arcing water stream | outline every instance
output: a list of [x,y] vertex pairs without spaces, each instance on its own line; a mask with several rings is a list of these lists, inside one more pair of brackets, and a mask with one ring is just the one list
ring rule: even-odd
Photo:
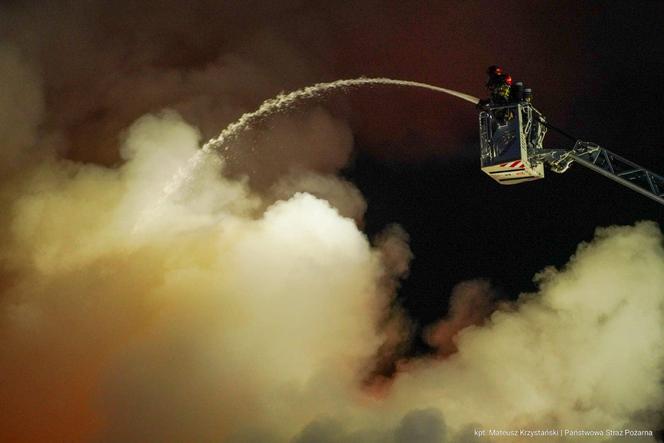
[[282,93],[275,97],[265,101],[254,111],[243,114],[239,119],[226,127],[219,136],[208,141],[201,150],[189,159],[186,165],[180,168],[169,183],[164,187],[162,195],[159,199],[138,222],[134,230],[143,225],[147,218],[151,218],[150,214],[157,212],[158,208],[172,195],[189,181],[197,169],[204,161],[208,153],[229,149],[229,142],[236,138],[240,133],[251,128],[252,124],[270,115],[288,109],[295,103],[302,99],[314,98],[331,91],[366,85],[390,85],[414,87],[428,89],[433,91],[445,93],[475,104],[480,100],[476,97],[456,91],[418,82],[383,78],[357,78],[317,84],[287,93]]
[[274,98],[266,100],[257,110],[243,115],[236,121],[223,130],[219,136],[208,141],[203,147],[203,151],[206,152],[212,149],[227,148],[226,143],[234,138],[243,130],[250,128],[252,123],[266,116],[288,108],[301,99],[313,98],[331,90],[367,85],[374,85],[379,84],[417,87],[445,93],[452,95],[475,104],[479,99],[475,97],[455,91],[423,83],[385,78],[359,78],[357,79],[339,80],[327,83],[320,83],[285,94],[283,93]]

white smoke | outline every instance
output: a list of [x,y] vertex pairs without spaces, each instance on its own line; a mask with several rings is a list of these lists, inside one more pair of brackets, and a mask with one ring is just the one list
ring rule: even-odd
[[664,358],[664,289],[664,255],[661,232],[654,223],[644,222],[632,227],[617,227],[598,229],[595,241],[582,245],[564,270],[547,269],[536,277],[541,289],[535,294],[524,294],[513,308],[495,311],[484,326],[471,326],[461,331],[455,339],[458,352],[442,362],[423,362],[408,370],[409,376],[397,378],[393,386],[393,397],[424,406],[435,406],[441,409],[449,426],[458,429],[471,420],[489,428],[532,427],[563,427],[573,429],[623,429],[630,426],[651,429],[659,426],[663,395],[661,380]]
[[[431,357],[403,358],[412,326],[393,300],[400,278],[407,275],[411,255],[404,230],[392,226],[371,242],[360,229],[366,204],[356,187],[335,175],[351,155],[352,135],[345,121],[322,108],[303,108],[297,115],[282,115],[235,141],[227,158],[209,157],[180,197],[168,201],[141,231],[132,229],[177,171],[199,148],[204,139],[275,93],[305,84],[316,72],[283,42],[245,42],[245,49],[215,53],[205,63],[177,64],[187,50],[164,53],[154,43],[165,29],[178,28],[161,15],[135,14],[129,35],[115,34],[111,48],[93,32],[93,18],[103,17],[110,33],[126,18],[97,4],[75,10],[50,7],[0,19],[3,29],[13,30],[16,44],[0,44],[0,77],[8,87],[0,102],[1,157],[0,220],[0,440],[18,442],[53,441],[83,442],[184,441],[304,443],[319,442],[478,442],[472,430],[483,428],[653,429],[661,426],[664,307],[664,254],[660,229],[652,222],[598,230],[595,241],[581,246],[564,270],[545,269],[537,278],[540,288],[511,305],[493,305],[489,284],[479,281],[461,283],[454,292],[450,316],[431,328],[426,338],[439,352]],[[384,362],[394,364],[395,373],[378,383],[366,379]]]
[[[179,163],[197,149],[200,134],[172,112],[140,118],[126,134],[122,152],[128,162],[117,170],[50,159],[34,165],[13,187],[6,204],[12,217],[3,230],[2,362],[3,438],[17,441],[38,439],[50,434],[69,441],[251,441],[340,442],[363,441],[471,441],[470,427],[654,428],[662,405],[664,251],[660,230],[652,223],[598,230],[597,239],[582,246],[564,270],[547,269],[539,275],[540,293],[523,295],[517,304],[497,310],[480,326],[469,326],[454,335],[456,351],[443,359],[415,359],[401,365],[393,380],[376,395],[362,388],[362,379],[379,349],[394,341],[384,326],[395,285],[384,283],[404,274],[409,257],[402,231],[392,229],[374,250],[354,222],[310,194],[292,193],[261,211],[261,200],[244,182],[223,178],[213,166],[194,183],[195,200],[170,204],[161,220],[137,237],[128,227],[140,216],[142,206]],[[458,289],[457,300],[477,300],[461,292],[485,290],[471,283]]]
[[[146,201],[198,145],[198,133],[170,111],[161,116],[142,117],[127,133],[122,152],[128,163],[116,170],[55,160],[34,165],[18,183],[6,204],[12,215],[2,235],[7,246],[2,255],[9,283],[3,290],[3,373],[8,374],[1,396],[13,424],[2,427],[12,440],[29,439],[50,428],[59,423],[82,422],[53,435],[72,441],[88,439],[100,432],[105,441],[144,441],[219,440],[258,423],[287,437],[293,422],[306,424],[312,411],[325,412],[331,405],[319,404],[317,397],[332,393],[345,403],[383,339],[378,329],[378,313],[386,311],[391,296],[383,282],[390,272],[351,219],[343,218],[327,202],[300,192],[267,208],[264,213],[255,213],[260,200],[243,182],[224,179],[213,167],[195,180],[194,199],[169,205],[159,221],[137,235],[129,228],[140,216]],[[106,424],[101,430],[94,427],[97,418]]]

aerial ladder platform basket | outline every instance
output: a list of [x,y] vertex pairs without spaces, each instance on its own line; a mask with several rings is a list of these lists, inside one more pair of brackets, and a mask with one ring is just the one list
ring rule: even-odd
[[[480,111],[479,118],[481,170],[502,185],[517,184],[544,178],[546,164],[553,172],[564,173],[575,162],[627,187],[659,203],[664,205],[664,177],[644,168],[639,165],[593,143],[582,141],[549,124],[541,113],[528,102],[521,102],[505,105],[487,105]],[[547,149],[542,145],[548,128],[555,130],[574,142],[573,148],[565,149]]]

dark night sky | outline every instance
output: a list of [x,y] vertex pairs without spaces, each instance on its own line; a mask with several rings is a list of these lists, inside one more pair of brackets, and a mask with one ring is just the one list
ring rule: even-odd
[[[505,298],[515,298],[520,292],[535,290],[531,277],[548,265],[563,266],[581,241],[591,240],[595,227],[631,223],[646,219],[661,222],[664,210],[661,206],[591,171],[576,165],[563,175],[548,172],[545,180],[509,187],[499,185],[479,171],[477,119],[470,105],[453,99],[416,93],[404,100],[408,109],[388,125],[402,124],[403,136],[377,142],[360,135],[355,163],[346,172],[368,198],[367,232],[374,233],[390,222],[400,223],[410,234],[415,260],[399,294],[408,310],[424,323],[435,320],[444,311],[451,288],[460,281],[477,277],[489,279]],[[430,24],[418,33],[398,32],[385,37],[395,54],[386,58],[400,63],[397,53],[409,48],[427,63],[387,68],[387,75],[414,78],[479,95],[483,94],[484,66],[493,63],[502,64],[514,77],[534,86],[537,107],[554,123],[583,139],[595,142],[659,173],[664,169],[664,138],[660,123],[664,117],[661,104],[664,97],[664,49],[657,26],[664,18],[664,5],[655,2],[632,5],[594,2],[588,5],[535,2],[530,4],[506,2],[505,8],[485,10],[475,1],[465,6],[474,20],[452,31],[442,24],[453,20],[445,17],[440,7],[423,8],[416,13],[398,18],[396,30],[423,21]],[[442,133],[452,124],[457,126],[450,138],[429,133],[434,129],[417,121],[423,111],[435,115]],[[549,147],[565,146],[566,141],[550,133],[544,144]],[[374,99],[372,105],[387,99],[386,94]],[[384,152],[400,153],[386,159]],[[379,68],[370,68],[371,74],[381,72]],[[402,159],[415,151],[408,162]]]

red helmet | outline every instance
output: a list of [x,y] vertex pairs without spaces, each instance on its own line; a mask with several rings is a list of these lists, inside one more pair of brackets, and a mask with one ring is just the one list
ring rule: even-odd
[[499,75],[502,74],[502,69],[500,66],[494,65],[492,65],[487,68],[487,75],[491,76],[495,75]]

